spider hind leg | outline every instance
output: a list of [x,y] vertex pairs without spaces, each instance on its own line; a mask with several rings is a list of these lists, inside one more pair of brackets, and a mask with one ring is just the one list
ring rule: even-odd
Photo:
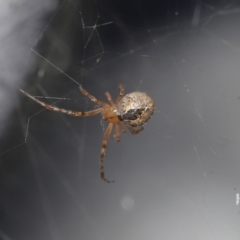
[[107,142],[112,131],[114,125],[113,123],[109,123],[109,124],[104,134],[103,141],[102,140],[102,145],[100,157],[101,161],[100,159],[100,175],[101,179],[107,182],[108,183],[112,183],[116,181],[112,180],[114,181],[107,180],[105,177],[104,168],[104,157],[106,152]]

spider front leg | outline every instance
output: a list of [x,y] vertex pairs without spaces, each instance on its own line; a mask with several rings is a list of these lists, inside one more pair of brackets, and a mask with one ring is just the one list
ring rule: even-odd
[[91,116],[96,115],[102,112],[102,108],[100,108],[85,112],[78,111],[74,111],[66,109],[56,107],[39,100],[26,92],[19,88],[20,91],[25,95],[45,108],[49,110],[58,112],[73,116],[78,117]]
[[107,143],[110,135],[113,128],[114,123],[109,123],[109,124],[104,134],[103,141],[102,140],[102,145],[100,157],[100,175],[101,179],[109,183],[116,182],[114,181],[110,181],[105,178],[104,169],[104,158],[106,151]]

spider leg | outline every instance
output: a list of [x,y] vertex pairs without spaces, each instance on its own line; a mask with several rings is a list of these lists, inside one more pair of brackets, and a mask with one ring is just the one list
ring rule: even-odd
[[103,106],[101,107],[108,106],[108,104],[97,99],[92,95],[89,93],[84,89],[83,89],[81,85],[79,86],[81,87],[79,87],[82,94],[84,95],[88,98],[93,102],[98,105]]
[[127,126],[130,132],[134,135],[138,134],[140,132],[145,129],[143,128],[145,127],[140,126],[139,128],[135,129],[129,126]]
[[112,130],[114,124],[113,123],[109,123],[109,124],[104,134],[103,141],[102,140],[102,145],[100,157],[100,175],[101,179],[102,179],[107,182],[110,183],[114,182],[115,181],[110,181],[105,178],[104,169],[104,157],[106,152],[107,142]]
[[119,128],[119,124],[117,124],[119,123],[115,124],[115,127],[114,132],[115,130],[114,136],[117,142],[121,141],[120,140],[120,135]]
[[36,102],[45,108],[49,110],[58,112],[73,116],[78,117],[88,116],[92,116],[98,114],[102,112],[102,108],[100,108],[85,112],[75,111],[65,109],[56,107],[39,100],[26,92],[19,88],[19,89],[22,93]]
[[112,100],[111,96],[109,92],[105,92],[105,94],[109,103],[113,106],[115,106],[115,104]]
[[126,131],[124,127],[124,124],[121,122],[119,122],[121,130],[123,133],[126,133]]
[[124,86],[121,82],[121,84],[119,84],[119,94],[116,100],[116,104],[118,104],[118,103],[122,98],[124,95]]

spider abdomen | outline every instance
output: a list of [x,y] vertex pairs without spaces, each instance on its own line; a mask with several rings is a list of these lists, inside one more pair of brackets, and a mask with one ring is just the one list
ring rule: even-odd
[[150,118],[153,114],[155,105],[151,97],[149,97],[146,93],[140,92],[133,92],[124,96],[119,102],[117,106],[117,114],[120,120],[120,121],[127,122],[129,126],[135,127],[140,126],[146,123]]

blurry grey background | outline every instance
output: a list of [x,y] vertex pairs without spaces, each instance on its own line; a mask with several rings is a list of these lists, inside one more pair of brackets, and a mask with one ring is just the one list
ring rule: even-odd
[[[128,1],[92,0],[36,1],[22,1],[1,2],[3,22],[1,32],[1,79],[0,96],[1,100],[0,179],[0,238],[6,240],[13,239],[56,240],[60,239],[111,240],[133,239],[172,240],[211,240],[240,239],[240,33],[240,1]],[[117,181],[112,184],[104,183],[99,176],[99,157],[102,138],[106,126],[100,116],[85,118],[75,118],[46,110],[16,90],[18,86],[33,95],[47,97],[43,100],[60,107],[75,110],[90,110],[95,106],[79,92],[78,85],[82,84],[94,96],[105,101],[104,91],[109,91],[114,99],[118,93],[118,86],[121,82],[125,84],[126,92],[144,91],[154,99],[156,106],[155,113],[146,125],[144,131],[138,135],[122,134],[120,143],[116,143],[112,136],[109,140],[105,160],[105,172],[108,179]]]

